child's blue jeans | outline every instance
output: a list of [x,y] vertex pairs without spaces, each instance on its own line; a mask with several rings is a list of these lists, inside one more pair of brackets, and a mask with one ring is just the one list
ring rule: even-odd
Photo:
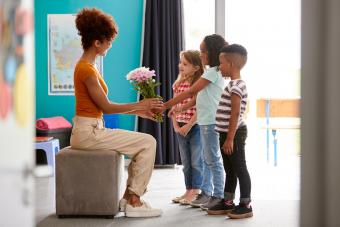
[[224,198],[225,174],[223,163],[220,150],[219,141],[219,133],[215,131],[215,123],[210,125],[200,125],[201,140],[203,147],[204,165],[203,172],[203,181],[201,189],[204,193],[208,195],[212,195],[218,198]]
[[177,139],[178,139],[180,155],[183,166],[183,170],[185,182],[186,189],[201,189],[202,182],[203,178],[203,154],[201,142],[199,126],[196,123],[191,129],[185,137],[177,133]]

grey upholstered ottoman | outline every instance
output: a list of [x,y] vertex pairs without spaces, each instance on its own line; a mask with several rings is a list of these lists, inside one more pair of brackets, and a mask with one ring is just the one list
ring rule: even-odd
[[70,147],[66,147],[59,152],[56,156],[56,213],[59,217],[90,216],[103,216],[111,218],[118,212],[119,200],[122,194],[122,183],[124,171],[124,157],[116,152],[99,150],[88,151],[71,149]]

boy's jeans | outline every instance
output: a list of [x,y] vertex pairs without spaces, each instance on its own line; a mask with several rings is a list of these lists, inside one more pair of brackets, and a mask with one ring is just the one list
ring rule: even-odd
[[[245,154],[245,141],[247,137],[247,128],[245,125],[237,129],[234,139],[234,143],[233,152],[231,155],[227,155],[222,152],[222,154],[226,176],[226,183],[225,187],[226,199],[230,200],[234,200],[235,191],[237,184],[237,180],[239,180],[240,192],[240,202],[248,204],[251,200],[251,181],[249,173],[247,168]],[[227,133],[220,133],[220,146],[222,147],[227,137]]]
[[210,125],[200,125],[201,140],[203,147],[204,164],[203,173],[203,183],[201,189],[204,193],[208,195],[212,195],[218,198],[224,198],[225,174],[221,154],[219,144],[219,133],[215,131],[215,123]]
[[185,181],[186,189],[201,189],[202,182],[203,178],[203,152],[201,142],[199,125],[195,124],[191,129],[185,137],[181,136],[180,134],[176,133],[179,145],[179,148],[181,159],[183,166],[183,170]]

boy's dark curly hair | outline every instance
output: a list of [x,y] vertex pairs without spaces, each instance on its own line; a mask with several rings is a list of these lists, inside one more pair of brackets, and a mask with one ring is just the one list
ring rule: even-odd
[[91,47],[91,46],[95,40],[99,40],[101,42],[105,40],[111,40],[115,38],[118,32],[118,28],[115,22],[111,16],[95,8],[85,8],[80,10],[76,16],[76,26],[78,30],[78,34],[81,36],[81,40],[82,44],[84,50],[86,50]]
[[235,53],[241,55],[243,57],[247,57],[247,51],[242,45],[236,44],[230,44],[232,45],[225,46],[221,49],[221,53]]
[[238,66],[239,67],[241,68],[246,64],[247,60],[247,56],[248,54],[246,48],[241,45],[237,44],[230,44],[232,45],[225,46],[221,49],[221,53],[226,54],[234,54],[238,55],[239,57],[236,56],[236,57],[235,61]]
[[210,67],[214,67],[219,65],[219,57],[220,51],[222,47],[228,45],[228,44],[223,37],[217,34],[213,34],[205,37],[203,41],[207,50],[208,56],[209,65]]

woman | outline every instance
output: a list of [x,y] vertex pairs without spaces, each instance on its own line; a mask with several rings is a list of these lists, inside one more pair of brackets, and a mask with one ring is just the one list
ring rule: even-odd
[[73,120],[74,124],[71,139],[71,147],[78,149],[96,150],[100,149],[111,150],[128,156],[131,160],[128,170],[127,186],[123,197],[120,202],[120,210],[125,211],[125,215],[129,217],[147,217],[158,216],[162,214],[162,210],[152,208],[146,203],[139,199],[145,192],[151,176],[154,163],[156,147],[156,141],[151,135],[135,132],[117,129],[108,129],[104,127],[102,117],[103,113],[111,114],[116,113],[134,114],[146,118],[154,120],[155,114],[150,110],[164,107],[163,104],[159,99],[145,99],[137,103],[121,104],[112,102],[107,98],[108,89],[103,78],[100,74],[95,65],[95,60],[97,56],[105,56],[117,34],[117,26],[112,17],[95,8],[84,8],[77,14],[76,21],[76,26],[81,37],[82,46],[84,51],[75,68],[74,75],[74,79],[76,106],[76,115]]

